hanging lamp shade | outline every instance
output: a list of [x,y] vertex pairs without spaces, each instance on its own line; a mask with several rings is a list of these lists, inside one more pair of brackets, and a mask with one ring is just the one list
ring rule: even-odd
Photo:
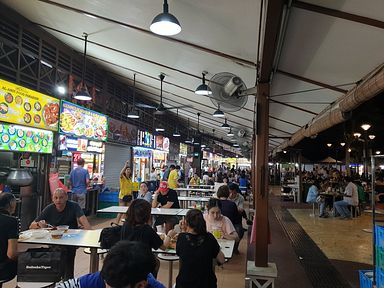
[[135,101],[136,85],[135,87],[136,79],[136,72],[134,75],[133,93],[133,108],[128,112],[127,117],[131,119],[136,119],[140,118],[139,112],[136,108],[135,110]]
[[173,131],[173,136],[176,137],[180,137],[181,135],[178,130],[179,129],[175,129],[174,133]]
[[212,91],[209,86],[205,83],[205,76],[207,72],[204,71],[202,74],[202,84],[201,84],[196,88],[195,93],[195,94],[199,95],[203,95],[207,96],[212,95]]
[[80,92],[79,90],[74,97],[75,99],[83,101],[88,101],[92,100],[92,96],[89,93],[84,80],[86,71],[86,61],[87,43],[87,39],[88,35],[89,34],[85,33],[83,35],[85,39],[84,47],[83,62],[83,67],[82,76]]
[[228,129],[229,131],[230,127],[227,122],[227,119],[224,120],[226,121],[222,124],[221,128],[228,130],[226,129]]
[[231,126],[230,129],[228,133],[227,134],[228,137],[233,137],[234,135],[234,133],[232,131]]
[[220,103],[218,106],[218,109],[214,112],[212,116],[214,117],[221,118],[225,117],[225,115],[223,111],[221,110],[220,109]]
[[140,118],[139,113],[136,109],[132,109],[129,113],[128,111],[127,117],[132,119],[136,119]]
[[164,0],[163,7],[163,13],[158,14],[153,20],[150,26],[150,29],[153,33],[164,36],[170,36],[178,34],[181,30],[181,26],[179,22],[175,16],[169,13],[168,5],[167,0]]

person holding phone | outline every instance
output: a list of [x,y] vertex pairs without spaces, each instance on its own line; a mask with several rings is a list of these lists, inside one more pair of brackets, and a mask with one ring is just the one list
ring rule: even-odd
[[[132,171],[130,166],[129,159],[125,164],[120,173],[120,183],[119,202],[119,206],[129,206],[133,198],[133,188],[132,175]],[[116,219],[116,223],[119,223],[121,219],[124,215],[123,213],[119,213]]]

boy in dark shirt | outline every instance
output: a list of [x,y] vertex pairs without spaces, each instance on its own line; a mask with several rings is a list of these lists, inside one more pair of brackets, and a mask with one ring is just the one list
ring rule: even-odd
[[[177,192],[174,190],[168,188],[168,183],[165,181],[161,181],[159,187],[159,189],[154,192],[154,197],[152,203],[152,208],[180,208]],[[166,234],[180,221],[179,217],[175,216],[167,216],[161,215],[156,217],[155,226],[161,225],[165,224],[165,232]]]

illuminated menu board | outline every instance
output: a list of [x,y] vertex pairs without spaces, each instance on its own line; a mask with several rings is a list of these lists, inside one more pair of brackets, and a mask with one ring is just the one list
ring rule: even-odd
[[26,88],[4,80],[0,80],[0,121],[39,128],[48,130],[57,131],[58,129],[59,115],[59,100],[41,93]]
[[4,124],[0,124],[0,150],[8,151],[29,152],[43,153],[47,153],[51,154],[53,145],[53,132],[34,128],[21,126],[17,125],[8,124],[2,123]]
[[78,138],[85,138],[95,140],[106,141],[108,128],[107,116],[102,114],[82,107],[66,101],[62,101],[61,105],[60,116],[60,122],[59,126],[60,132],[67,135],[71,135]]
[[91,153],[103,153],[104,151],[104,146],[103,142],[97,141],[87,140],[89,139],[74,138],[69,136],[63,135],[59,135],[59,150],[64,151],[90,152]]
[[159,135],[157,136],[156,137],[156,149],[168,152],[169,150],[170,143],[169,138]]
[[138,130],[137,145],[140,146],[155,149],[156,147],[155,136],[152,134],[146,131],[144,131]]

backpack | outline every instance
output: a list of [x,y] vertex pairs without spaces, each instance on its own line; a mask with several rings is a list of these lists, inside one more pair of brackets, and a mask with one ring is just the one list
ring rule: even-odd
[[111,227],[107,227],[102,229],[99,239],[100,245],[102,249],[109,249],[122,239],[122,226],[114,223],[111,223]]

